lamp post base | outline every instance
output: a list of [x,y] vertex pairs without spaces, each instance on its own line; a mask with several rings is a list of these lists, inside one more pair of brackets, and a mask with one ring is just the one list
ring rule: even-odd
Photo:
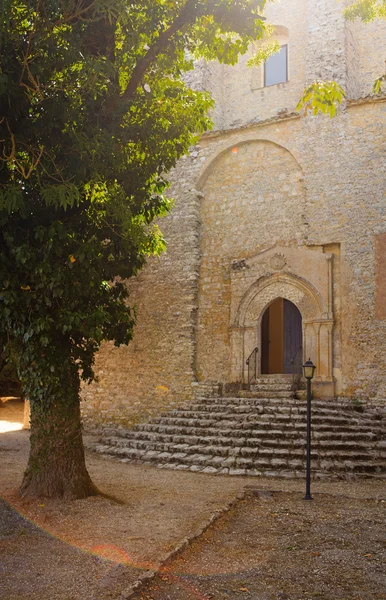
[[304,500],[313,500],[313,497],[309,494],[307,494],[304,496]]

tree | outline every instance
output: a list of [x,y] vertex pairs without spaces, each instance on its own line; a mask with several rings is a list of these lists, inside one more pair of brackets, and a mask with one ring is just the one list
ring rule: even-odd
[[82,443],[79,400],[80,380],[92,382],[94,356],[103,340],[114,340],[116,345],[127,344],[131,338],[136,315],[128,305],[128,293],[124,281],[135,274],[150,254],[162,251],[163,239],[153,220],[168,210],[166,173],[194,142],[196,135],[211,127],[207,114],[212,102],[208,94],[192,91],[183,83],[182,74],[193,67],[193,58],[203,57],[233,64],[265,30],[260,13],[265,0],[2,0],[0,27],[0,341],[17,357],[17,369],[25,393],[31,403],[31,453],[20,492],[25,496],[83,497],[97,492],[86,470]]

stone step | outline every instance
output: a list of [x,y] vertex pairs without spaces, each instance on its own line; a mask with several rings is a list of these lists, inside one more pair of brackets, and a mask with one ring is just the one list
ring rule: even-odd
[[[349,401],[345,402],[333,400],[312,399],[312,410],[323,407],[340,412],[343,411],[351,413],[372,415],[375,418],[386,420],[386,408],[383,409],[367,407],[366,405],[357,405]],[[243,398],[237,397],[229,397],[219,397],[208,399],[203,399],[202,403],[215,405],[219,403],[227,405],[227,403],[231,402],[236,404],[241,402],[246,403],[252,403],[265,406],[277,406],[282,407],[301,406],[306,407],[306,401],[293,398],[261,398],[247,397]]]
[[[271,399],[251,398],[225,397],[218,397],[220,398],[207,399],[200,402],[196,402],[180,407],[182,409],[190,409],[195,410],[199,407],[207,411],[213,405],[213,410],[217,410],[218,406],[228,407],[239,406],[248,406],[257,407],[269,411],[278,411],[301,410],[305,412],[307,407],[305,402],[294,399]],[[325,410],[331,413],[336,413],[352,415],[361,415],[365,414],[368,418],[386,421],[386,411],[381,412],[375,409],[366,410],[349,403],[339,404],[331,401],[312,400],[312,412]]]
[[[202,446],[175,446],[171,444],[148,444],[139,442],[136,446],[107,445],[103,446],[103,452],[128,457],[140,457],[144,454],[148,454],[152,459],[167,460],[174,462],[183,459],[192,463],[199,455],[201,462],[211,461],[228,457],[235,459],[245,458],[251,461],[259,459],[270,462],[277,459],[287,463],[292,459],[305,460],[305,448],[289,450],[287,449],[245,448]],[[323,460],[342,462],[342,461],[350,461],[354,464],[373,459],[371,454],[354,450],[340,450],[334,451],[328,450],[324,451],[314,448],[311,453],[312,461]],[[380,460],[379,464],[385,465],[384,461]]]
[[[255,456],[231,455],[215,456],[197,451],[196,453],[188,454],[181,452],[154,451],[142,449],[129,449],[113,447],[108,449],[104,448],[103,453],[117,456],[121,459],[167,465],[173,465],[192,470],[200,470],[210,467],[220,470],[225,468],[232,469],[248,469],[251,475],[253,470],[279,472],[283,470],[304,471],[305,467],[305,457],[282,456],[269,454]],[[338,458],[322,457],[312,452],[311,469],[323,473],[339,473],[386,474],[385,463],[377,460],[365,460],[369,457],[356,457],[352,455],[343,455]]]
[[[191,444],[210,445],[216,447],[232,445],[234,447],[256,447],[267,446],[303,447],[305,442],[305,435],[299,436],[299,432],[283,432],[279,430],[273,433],[269,431],[253,431],[253,436],[234,437],[225,435],[193,435],[170,435],[150,432],[134,432],[130,435],[123,437],[111,437],[100,439],[100,444],[106,439],[110,443],[124,446],[138,441],[145,443]],[[341,448],[363,450],[371,449],[386,456],[386,449],[384,441],[381,436],[370,439],[356,438],[354,436],[338,437],[333,434],[327,435],[323,438],[313,433],[312,438],[313,447],[318,448],[337,449]]]
[[[258,376],[254,382],[250,384],[250,387],[257,387],[261,385],[265,385],[270,384],[272,385],[286,383],[293,383],[293,374],[276,374],[274,375],[268,375]],[[296,375],[295,378],[296,381]]]
[[[171,426],[160,426],[148,424],[140,425],[136,429],[120,432],[121,436],[130,438],[134,436],[139,438],[154,435],[185,436],[198,435],[204,437],[211,437],[221,439],[230,438],[235,441],[240,438],[245,439],[255,439],[258,431],[262,437],[267,438],[273,429],[270,423],[263,423],[264,427],[259,428],[225,428],[223,429],[214,427],[200,428],[182,428]],[[312,428],[312,439],[329,440],[336,439],[358,441],[380,441],[384,439],[384,431],[381,427],[370,430],[366,427],[354,426],[350,428],[338,428],[320,425],[318,428]],[[302,427],[294,427],[282,426],[278,431],[287,437],[293,434],[294,438],[305,435],[306,427],[304,423]]]
[[[227,411],[217,406],[211,413],[209,407],[207,411],[203,410],[177,409],[173,410],[168,413],[164,413],[152,421],[160,423],[182,422],[188,420],[210,421],[223,420],[232,420],[236,424],[242,422],[252,421],[256,423],[260,421],[275,423],[293,423],[306,422],[306,410],[300,409],[287,410],[276,412],[246,407],[232,407],[232,410]],[[335,413],[315,410],[312,414],[312,423],[316,428],[319,423],[328,424],[332,423],[338,426],[347,425],[351,428],[353,425],[357,425],[374,428],[382,427],[382,423],[377,419],[368,419],[363,416],[345,414],[339,415]]]
[[294,387],[294,383],[285,381],[278,383],[263,383],[259,385],[250,385],[249,390],[239,390],[242,391],[248,391],[252,393],[257,392],[263,391],[265,390],[270,392],[275,391],[279,392],[282,391],[293,391]]
[[[290,435],[297,437],[305,435],[306,427],[306,423],[300,423],[296,424],[291,428],[282,425],[280,429],[273,429],[271,422],[250,423],[236,424],[232,422],[227,423],[214,421],[212,427],[208,422],[207,427],[196,426],[189,426],[158,424],[154,424],[150,423],[137,426],[136,431],[151,432],[156,432],[164,434],[196,435],[241,436],[249,436],[254,437],[258,434],[265,437],[269,436],[271,431],[279,431],[279,436]],[[369,427],[353,426],[349,428],[332,425],[324,425],[319,424],[317,429],[313,428],[314,432],[330,434],[359,433],[369,433]],[[384,433],[381,429],[375,432],[380,439]]]
[[279,399],[294,398],[294,391],[278,391],[275,389],[269,390],[271,389],[260,389],[262,390],[248,391],[243,390],[239,392],[239,398],[254,398],[275,399]]
[[[216,426],[228,423],[229,427],[248,426],[251,428],[260,427],[274,426],[288,423],[294,427],[299,427],[306,426],[306,419],[299,415],[292,415],[289,417],[285,415],[275,415],[275,416],[263,414],[257,415],[253,414],[229,414],[225,412],[209,413],[206,414],[187,411],[178,416],[161,416],[153,419],[152,423],[166,426],[169,425],[185,427],[207,427]],[[372,427],[374,423],[370,420],[357,418],[349,419],[348,417],[340,416],[319,415],[315,414],[312,419],[312,423],[314,428],[321,426],[346,427],[350,428],[354,425],[365,427]]]
[[[212,459],[231,457],[241,457],[251,459],[264,458],[270,460],[277,458],[287,462],[291,460],[305,460],[306,451],[304,443],[303,448],[287,448],[239,447],[227,446],[191,445],[183,444],[177,445],[169,443],[153,443],[137,441],[125,446],[118,444],[113,444],[107,439],[106,444],[99,446],[104,453],[130,457],[138,451],[150,453],[154,460],[161,459],[169,459],[169,455],[174,457],[173,461],[182,459],[186,462],[189,456],[194,456],[198,455],[208,457],[213,463]],[[313,460],[330,461],[361,463],[376,460],[386,468],[386,453],[378,456],[371,452],[361,451],[357,449],[350,449],[344,448],[334,450],[330,448],[324,450],[318,447],[313,446],[311,456]]]
[[[219,435],[213,435],[213,431],[206,431],[206,435],[201,432],[196,435],[192,434],[182,435],[143,431],[130,431],[124,436],[116,437],[112,436],[99,439],[99,443],[104,443],[112,445],[124,445],[128,443],[134,445],[138,442],[151,444],[164,443],[187,446],[196,444],[200,445],[246,447],[255,447],[259,446],[285,448],[305,447],[305,431],[300,435],[297,431],[291,436],[284,433],[279,438],[271,436],[269,431],[262,430],[259,437],[256,430],[249,435],[243,435],[237,438],[230,432],[224,432]],[[342,444],[349,447],[353,445],[357,448],[365,449],[370,448],[374,451],[386,453],[386,445],[381,434],[377,435],[372,433],[357,433],[337,434],[329,432],[312,432],[312,443],[318,447],[325,445],[332,448],[336,444]]]
[[[173,415],[179,412],[193,411],[194,412],[219,412],[223,411],[236,413],[247,412],[261,412],[277,414],[284,413],[294,413],[306,414],[307,408],[305,404],[300,403],[280,406],[262,402],[258,399],[235,399],[218,399],[218,401],[210,403],[194,403],[174,409],[165,414]],[[363,414],[348,409],[344,410],[333,407],[327,407],[316,405],[312,406],[312,414],[321,414],[332,415],[336,414],[349,416],[350,418],[354,415],[359,415]],[[372,418],[374,420],[381,420],[376,413]]]
[[[299,451],[303,454],[305,447],[305,440],[296,440],[295,444],[289,439],[282,439],[279,446],[274,439],[266,440],[262,438],[244,439],[221,438],[221,443],[214,437],[209,438],[194,436],[186,436],[177,441],[174,436],[168,439],[162,436],[149,438],[130,438],[114,437],[99,441],[105,445],[130,448],[148,448],[152,450],[156,449],[169,451],[174,448],[189,453],[194,452],[199,448],[212,454],[253,453],[279,454],[283,455]],[[324,456],[332,454],[344,453],[357,454],[366,457],[370,453],[386,460],[386,449],[381,442],[370,443],[344,440],[313,440],[312,445],[313,451]],[[266,441],[272,442],[267,447]]]
[[[130,431],[109,429],[110,434],[103,437],[95,449],[104,454],[116,457],[123,461],[157,465],[164,468],[236,475],[246,474],[260,476],[304,477],[305,464],[306,406],[304,402],[294,399],[288,389],[289,381],[281,378],[281,389],[271,398],[268,390],[272,386],[265,383],[258,391],[248,392],[246,397],[217,397],[209,399],[200,399],[153,419],[148,423],[138,425]],[[312,405],[312,462],[313,476],[319,478],[372,477],[386,477],[386,414],[384,409],[378,408],[372,409],[366,406],[357,407],[350,402],[314,399]]]

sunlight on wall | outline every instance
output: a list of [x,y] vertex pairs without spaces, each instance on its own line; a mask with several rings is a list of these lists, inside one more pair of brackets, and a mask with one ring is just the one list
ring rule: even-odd
[[14,422],[4,421],[0,420],[0,433],[4,433],[8,432],[21,430],[23,428],[23,424],[19,422]]

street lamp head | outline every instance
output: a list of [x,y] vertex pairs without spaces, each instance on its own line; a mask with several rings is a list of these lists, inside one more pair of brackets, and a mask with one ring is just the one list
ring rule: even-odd
[[305,378],[311,380],[314,376],[314,375],[316,368],[310,358],[309,358],[303,366],[304,374]]

